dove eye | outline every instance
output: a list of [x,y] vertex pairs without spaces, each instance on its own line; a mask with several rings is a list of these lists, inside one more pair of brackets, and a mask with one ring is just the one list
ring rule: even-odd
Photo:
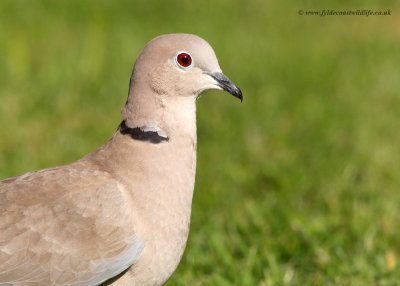
[[180,67],[185,68],[186,68],[192,65],[192,58],[190,54],[186,52],[179,52],[176,57],[176,61]]

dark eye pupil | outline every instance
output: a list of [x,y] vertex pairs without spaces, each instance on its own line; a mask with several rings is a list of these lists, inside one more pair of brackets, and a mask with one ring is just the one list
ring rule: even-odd
[[182,63],[186,65],[187,63],[188,65],[189,60],[187,56],[183,56],[181,60],[182,60]]
[[190,65],[192,61],[191,56],[189,54],[185,53],[182,53],[177,56],[177,60],[180,65],[184,67],[186,67],[190,66]]

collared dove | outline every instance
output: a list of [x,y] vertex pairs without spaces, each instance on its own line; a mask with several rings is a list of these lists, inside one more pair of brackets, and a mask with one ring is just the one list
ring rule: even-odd
[[199,94],[208,89],[223,89],[242,100],[242,91],[222,73],[215,54],[210,45],[198,36],[187,34],[171,34],[157,37],[147,44],[137,59],[131,78],[128,98],[122,113],[123,121],[111,139],[101,147],[76,162],[66,165],[32,172],[0,181],[0,286],[69,285],[162,285],[174,272],[183,253],[188,236],[196,162],[196,112],[195,101]]

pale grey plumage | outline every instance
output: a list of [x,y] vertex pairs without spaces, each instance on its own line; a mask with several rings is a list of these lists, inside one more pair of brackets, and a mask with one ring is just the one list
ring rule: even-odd
[[[65,285],[119,285],[162,285],[174,271],[182,255],[188,235],[196,162],[196,138],[195,99],[203,91],[209,89],[224,89],[241,99],[241,92],[221,72],[214,52],[207,42],[197,36],[185,34],[173,34],[158,37],[147,44],[136,62],[132,77],[129,96],[123,112],[125,130],[119,129],[107,143],[75,163],[63,166],[29,173],[0,181],[0,286]],[[193,58],[193,64],[188,67],[179,66],[175,56],[182,51],[188,52]],[[159,136],[160,140],[147,140],[149,135]],[[105,282],[123,272],[121,276]]]
[[[131,214],[124,198],[124,188],[106,173],[95,169],[83,161],[66,166],[39,171],[2,181],[0,185],[0,207],[2,215],[0,221],[0,282],[6,281],[15,285],[24,285],[25,281],[39,285],[96,285],[120,273],[136,261],[144,244],[134,235],[134,228],[128,229],[126,222],[131,221]],[[7,281],[8,277],[19,277]],[[129,252],[129,257],[123,252]]]

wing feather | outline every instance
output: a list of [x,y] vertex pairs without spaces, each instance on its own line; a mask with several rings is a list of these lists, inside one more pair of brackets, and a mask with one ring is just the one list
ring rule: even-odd
[[0,182],[0,285],[97,285],[121,273],[137,260],[144,246],[142,241],[135,235],[132,223],[132,213],[129,206],[129,196],[122,185],[106,172],[97,170],[83,161],[66,166],[29,173]]

